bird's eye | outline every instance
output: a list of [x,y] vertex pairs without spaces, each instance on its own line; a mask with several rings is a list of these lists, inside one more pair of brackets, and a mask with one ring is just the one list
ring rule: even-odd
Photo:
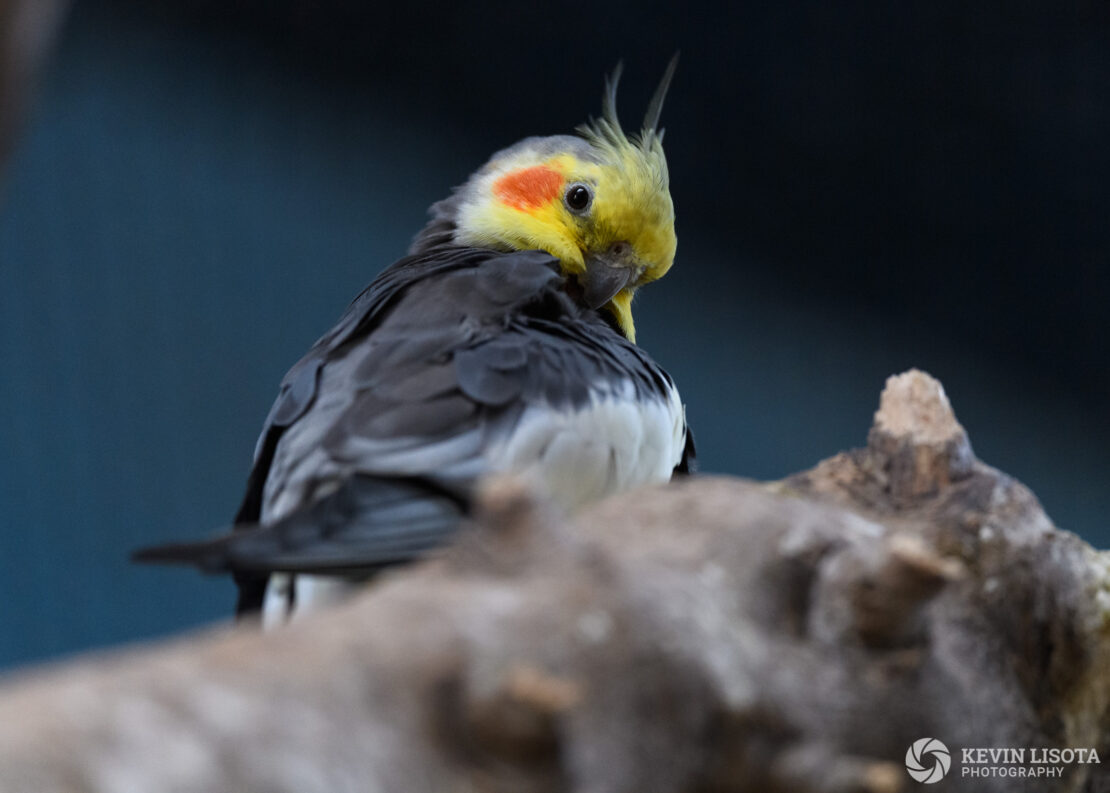
[[588,186],[581,184],[572,184],[567,190],[564,197],[565,202],[568,208],[575,212],[581,213],[589,207],[593,197],[592,192]]

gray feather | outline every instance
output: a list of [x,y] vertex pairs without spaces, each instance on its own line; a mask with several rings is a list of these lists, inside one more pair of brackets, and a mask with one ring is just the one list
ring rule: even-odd
[[240,573],[240,581],[255,587],[254,571],[306,572],[368,570],[420,556],[458,528],[466,509],[466,495],[477,477],[489,469],[488,452],[510,439],[526,411],[546,410],[559,415],[592,405],[597,396],[631,387],[634,397],[652,401],[667,400],[671,379],[642,351],[613,329],[600,315],[575,303],[564,291],[556,260],[544,252],[497,253],[485,250],[448,248],[405,259],[383,272],[286,377],[266,425],[241,518],[250,524],[218,540],[147,551],[144,560],[190,562],[209,570],[230,569]]
[[672,57],[657,88],[650,101],[643,122],[643,134],[648,135],[656,132],[661,141],[663,134],[658,127],[664,102],[672,80],[677,67],[680,53],[676,52]]

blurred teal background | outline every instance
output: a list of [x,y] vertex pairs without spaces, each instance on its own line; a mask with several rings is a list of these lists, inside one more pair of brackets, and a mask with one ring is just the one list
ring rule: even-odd
[[0,228],[0,666],[173,632],[230,615],[232,584],[185,570],[132,567],[129,549],[170,538],[199,537],[227,524],[238,503],[259,427],[283,373],[377,271],[403,253],[430,205],[498,149],[525,135],[565,132],[598,110],[602,75],[623,55],[627,68],[622,104],[631,127],[673,49],[684,49],[665,119],[680,239],[677,267],[638,301],[640,340],[681,385],[705,470],[777,478],[862,443],[885,376],[917,365],[942,379],[980,457],[1030,485],[1056,521],[1101,546],[1110,544],[1110,357],[1107,353],[1110,65],[1105,5],[1068,3],[1042,12],[951,2],[879,12],[879,4],[745,6],[727,11],[615,3],[569,41],[538,12],[501,2],[478,8],[419,3],[385,13],[357,3],[180,2],[151,10],[138,3],[86,0],[75,5],[4,178]]

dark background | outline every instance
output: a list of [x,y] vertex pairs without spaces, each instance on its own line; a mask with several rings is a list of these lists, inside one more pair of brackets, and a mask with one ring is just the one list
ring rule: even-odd
[[167,538],[200,537],[227,523],[237,504],[258,430],[282,374],[374,274],[404,251],[425,210],[493,152],[525,135],[563,133],[599,110],[602,76],[622,57],[627,71],[619,105],[633,128],[669,56],[679,48],[683,58],[664,114],[680,242],[676,268],[637,303],[640,341],[674,374],[683,390],[706,470],[777,478],[863,441],[885,376],[918,365],[941,378],[981,458],[1030,484],[1059,524],[1104,547],[1110,540],[1110,364],[1106,307],[1110,298],[1110,3],[789,2],[711,6],[634,2],[595,5],[309,2],[265,0],[152,4],[85,0],[74,6],[5,172],[0,222],[0,664],[8,665],[114,642],[163,634],[229,614],[232,586],[188,571],[129,567],[128,549]]

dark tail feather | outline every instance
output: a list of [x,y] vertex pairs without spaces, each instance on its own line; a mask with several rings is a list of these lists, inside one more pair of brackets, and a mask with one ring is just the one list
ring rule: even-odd
[[454,492],[430,480],[419,478],[385,478],[358,475],[347,480],[337,491],[270,525],[239,526],[224,535],[194,543],[179,543],[140,549],[131,556],[135,562],[193,565],[206,572],[266,573],[276,572],[348,574],[371,572],[375,569],[412,560],[443,544],[459,527],[467,512],[467,502]]
[[228,561],[228,544],[235,539],[233,534],[229,533],[203,541],[165,544],[138,549],[131,554],[131,561],[139,563],[166,564],[182,564],[194,566],[208,573],[228,572],[230,568]]

